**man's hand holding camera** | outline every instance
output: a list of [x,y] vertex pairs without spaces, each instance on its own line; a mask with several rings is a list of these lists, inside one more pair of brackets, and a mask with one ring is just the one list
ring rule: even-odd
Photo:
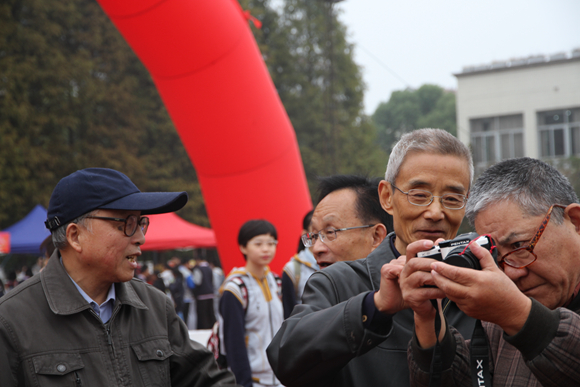
[[442,262],[435,262],[431,264],[433,280],[436,286],[443,291],[447,298],[455,302],[461,310],[472,317],[497,324],[509,335],[514,335],[522,328],[529,314],[531,307],[531,300],[521,292],[510,278],[498,267],[489,251],[473,242],[470,246],[471,250],[478,259],[482,268],[481,270],[473,270],[449,265]]
[[409,308],[405,306],[399,285],[399,277],[401,272],[405,266],[406,262],[406,256],[402,256],[397,259],[390,262],[382,266],[381,271],[380,290],[374,294],[374,301],[377,308],[380,312],[387,314],[394,314],[401,310]]
[[[380,288],[374,297],[375,304],[382,313],[389,314],[393,314],[404,309],[417,307],[416,302],[422,303],[424,299],[417,300],[417,297],[410,296],[407,300],[403,295],[400,280],[403,270],[407,273],[416,273],[412,280],[425,285],[434,285],[430,272],[430,264],[433,260],[422,259],[418,260],[419,266],[414,262],[408,262],[406,256],[402,256],[395,260],[390,262],[382,266]],[[429,240],[419,240],[408,245],[407,250],[408,256],[413,257],[420,251],[428,250],[434,246],[433,242]],[[443,293],[434,287],[422,289],[424,293],[434,299]],[[432,309],[428,297],[427,300],[431,309]]]
[[415,311],[415,320],[431,322],[430,327],[426,333],[431,335],[430,339],[435,343],[435,336],[432,323],[435,317],[435,311],[430,300],[445,297],[444,293],[436,287],[431,274],[431,264],[436,260],[427,258],[414,258],[418,252],[433,249],[434,243],[429,240],[420,240],[407,245],[407,256],[403,256],[384,265],[381,270],[381,282],[379,291],[374,296],[375,304],[382,313],[393,314],[401,310],[410,308]]
[[414,310],[416,315],[429,318],[435,318],[435,311],[430,300],[444,298],[445,294],[441,290],[437,288],[432,275],[431,266],[436,260],[428,258],[416,258],[417,253],[424,251],[429,244],[433,246],[432,241],[421,240],[409,244],[407,251],[407,263],[401,273],[399,281],[402,295],[405,305]]
[[[431,300],[445,298],[444,292],[436,287],[432,273],[431,265],[437,261],[431,258],[416,258],[417,253],[427,250],[434,245],[431,241],[420,240],[412,243],[407,247],[407,252],[408,256],[407,263],[401,273],[399,281],[402,295],[405,304],[414,311],[415,327],[416,334],[419,342],[425,349],[434,345],[436,341],[434,326],[434,322],[436,315],[436,311],[432,304]],[[440,340],[445,332],[443,325],[440,334]]]
[[[531,308],[531,300],[520,291],[498,266],[490,251],[476,243],[471,243],[469,247],[473,256],[478,259],[481,270],[456,266],[430,258],[418,258],[417,254],[432,248],[434,243],[425,239],[411,243],[407,248],[407,256],[403,256],[397,260],[383,266],[381,273],[381,288],[375,295],[375,302],[380,311],[393,313],[408,307],[414,311],[416,332],[420,345],[425,348],[433,346],[436,341],[434,329],[433,330],[436,311],[430,300],[447,298],[455,302],[460,309],[472,317],[497,324],[509,335],[514,335],[523,327]],[[440,338],[445,334],[443,325]]]

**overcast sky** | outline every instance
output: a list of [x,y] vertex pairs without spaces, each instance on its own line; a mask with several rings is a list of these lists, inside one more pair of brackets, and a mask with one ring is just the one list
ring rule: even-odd
[[393,90],[401,90],[407,87],[418,88],[426,82],[455,90],[457,83],[453,73],[461,72],[463,66],[485,64],[493,61],[542,54],[548,55],[564,51],[570,56],[573,48],[580,48],[580,0],[396,0],[345,0],[334,5],[340,21],[348,27],[347,41],[355,44],[355,60],[362,67],[363,77],[367,87],[365,94],[365,113],[372,114],[380,102],[386,102]]

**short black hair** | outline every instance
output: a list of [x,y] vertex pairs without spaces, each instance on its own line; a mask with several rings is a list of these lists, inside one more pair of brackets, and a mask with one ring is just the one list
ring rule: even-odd
[[[263,219],[257,219],[255,220],[250,220],[244,223],[241,227],[238,234],[238,245],[246,247],[248,242],[254,237],[259,235],[268,234],[272,236],[277,241],[277,233],[276,229],[274,225],[268,221]],[[245,260],[247,260],[246,254],[243,254]]]
[[[314,209],[312,209],[304,216],[302,225],[303,229],[308,231],[310,226],[311,221],[314,211]],[[297,253],[299,253],[305,249],[306,248],[303,243],[301,238],[299,238]]]
[[263,219],[256,219],[254,220],[250,220],[244,223],[240,229],[238,235],[238,245],[242,246],[246,246],[249,241],[256,236],[266,234],[270,235],[277,240],[277,231],[274,225],[268,221]]
[[385,211],[381,206],[378,189],[381,178],[371,178],[359,175],[334,175],[326,177],[319,178],[318,197],[318,203],[332,192],[343,189],[351,189],[357,194],[357,201],[355,207],[359,218],[366,223],[378,222],[383,224],[387,229],[387,233],[393,230],[393,221],[392,216]]
[[303,229],[304,230],[308,230],[308,229],[310,225],[314,210],[315,209],[312,209],[304,216],[302,225]]

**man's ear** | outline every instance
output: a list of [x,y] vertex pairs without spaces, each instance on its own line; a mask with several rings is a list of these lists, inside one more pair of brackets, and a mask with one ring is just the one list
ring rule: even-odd
[[81,230],[79,225],[74,223],[70,223],[67,227],[66,231],[66,235],[67,241],[69,246],[75,250],[75,251],[80,253],[82,250],[82,246],[80,241],[80,237],[82,232],[87,230]]
[[373,249],[379,246],[387,235],[387,230],[385,225],[381,223],[380,223],[375,226],[375,228],[373,232]]
[[571,203],[573,204],[568,205],[565,210],[565,214],[570,220],[573,225],[574,225],[576,231],[580,236],[580,204],[576,203]]
[[390,183],[384,180],[379,183],[378,191],[381,205],[384,210],[391,215],[393,215],[393,194],[392,187]]
[[245,256],[247,255],[247,247],[242,245],[239,245],[239,248],[242,254]]

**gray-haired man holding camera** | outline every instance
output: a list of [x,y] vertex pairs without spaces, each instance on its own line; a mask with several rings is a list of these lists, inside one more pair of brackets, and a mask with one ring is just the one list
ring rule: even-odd
[[[506,160],[493,166],[483,173],[472,188],[466,211],[468,218],[480,235],[489,234],[497,242],[498,264],[487,250],[471,243],[471,250],[480,261],[482,270],[462,268],[426,259],[410,258],[404,266],[388,265],[394,277],[399,275],[403,299],[414,310],[416,334],[409,348],[409,364],[413,386],[428,386],[430,377],[429,368],[433,347],[437,340],[434,329],[435,311],[429,299],[447,297],[454,301],[467,314],[482,321],[491,351],[489,372],[495,386],[580,386],[580,298],[578,294],[580,287],[580,204],[574,190],[566,178],[554,168],[541,161],[528,158]],[[470,365],[469,343],[452,326],[443,324],[440,336],[442,355],[441,385],[469,386],[480,378],[477,366]],[[414,257],[416,252],[424,249],[420,240],[407,248],[408,257]],[[438,288],[423,288],[423,284],[434,284]]]
[[[408,386],[409,380],[406,353],[407,345],[412,336],[413,314],[410,309],[404,310],[402,305],[386,305],[393,291],[398,294],[398,286],[393,287],[382,278],[382,266],[405,252],[408,244],[419,239],[429,239],[430,247],[438,238],[449,239],[454,238],[464,216],[464,205],[469,192],[473,169],[470,152],[467,147],[449,133],[439,129],[422,129],[405,134],[392,151],[385,176],[378,189],[381,207],[392,216],[394,229],[365,259],[352,260],[360,257],[349,257],[311,275],[306,285],[302,304],[295,307],[293,313],[283,324],[267,350],[269,360],[275,373],[284,385],[290,387],[367,387],[372,386],[395,387]],[[454,305],[450,305],[446,313],[451,321],[467,334],[473,330],[473,320],[458,310]],[[341,231],[333,240],[324,240],[319,233],[316,243],[335,243],[349,240]],[[354,228],[344,232],[350,233],[370,229],[366,228]],[[341,224],[340,227],[356,227],[360,224]],[[313,218],[313,226],[332,231],[322,225],[316,226]]]

